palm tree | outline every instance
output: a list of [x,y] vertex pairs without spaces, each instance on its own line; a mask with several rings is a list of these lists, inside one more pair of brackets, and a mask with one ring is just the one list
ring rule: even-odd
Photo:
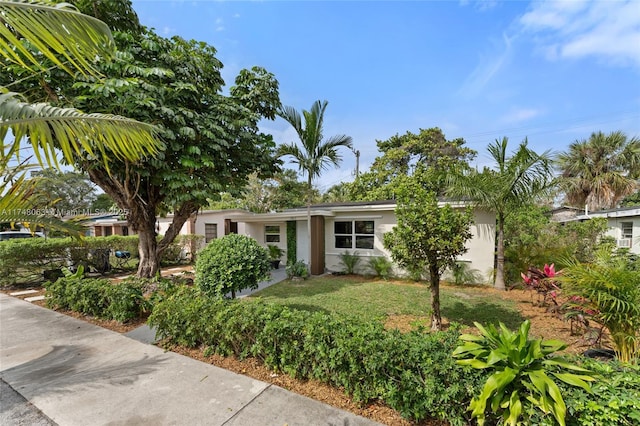
[[640,139],[636,137],[629,139],[623,132],[617,131],[607,135],[602,132],[593,132],[588,140],[575,141],[569,147],[568,151],[559,155],[558,160],[558,165],[562,173],[560,181],[561,188],[564,190],[567,204],[578,207],[586,206],[591,210],[597,210],[615,207],[625,196],[633,194],[638,188],[637,179],[640,174]]
[[[40,164],[58,165],[56,148],[60,149],[65,159],[70,163],[75,153],[100,153],[106,164],[108,160],[105,150],[110,150],[109,155],[134,161],[146,154],[155,152],[158,148],[153,126],[122,117],[105,114],[87,114],[72,108],[58,108],[44,103],[30,104],[21,94],[11,92],[8,87],[0,86],[0,140],[3,146],[0,155],[0,173],[4,177],[13,177],[14,189],[4,188],[5,192],[1,192],[0,204],[13,207],[11,215],[0,209],[0,221],[31,220],[35,217],[19,217],[15,213],[29,205],[29,188],[24,179],[24,174],[16,174],[17,170],[24,172],[24,166],[9,169],[10,160],[19,160],[22,141],[28,139],[35,156]],[[97,60],[109,60],[115,56],[115,45],[108,26],[97,19],[81,14],[74,7],[45,0],[28,1],[0,1],[0,15],[3,21],[0,25],[0,57],[5,65],[19,66],[34,76],[52,64],[71,74],[78,72],[100,78],[93,64]],[[50,62],[45,66],[43,57]],[[5,185],[11,180],[4,179]],[[13,142],[5,142],[12,137]]]
[[332,165],[338,168],[341,158],[337,151],[339,147],[353,148],[351,136],[337,135],[324,140],[323,135],[323,120],[328,101],[318,101],[314,103],[309,111],[303,110],[304,124],[301,115],[292,107],[284,106],[278,114],[294,128],[302,145],[302,149],[295,143],[284,144],[279,147],[278,156],[292,156],[291,162],[298,165],[299,170],[307,174],[308,179],[307,206],[307,237],[309,244],[309,268],[311,268],[311,217],[310,210],[313,179],[319,177],[323,171]]
[[530,203],[550,189],[553,182],[552,162],[549,151],[539,154],[528,148],[526,138],[511,157],[507,155],[508,138],[504,138],[489,145],[487,149],[495,163],[495,169],[486,168],[481,172],[473,170],[464,174],[453,175],[449,176],[448,195],[468,198],[478,205],[496,213],[497,231],[495,288],[505,290],[504,273],[504,229],[505,219],[519,207]]

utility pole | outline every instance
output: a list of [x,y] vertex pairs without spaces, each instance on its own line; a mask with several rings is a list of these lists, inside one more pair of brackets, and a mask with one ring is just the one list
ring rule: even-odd
[[358,150],[353,149],[353,151],[356,157],[356,164],[355,175],[356,179],[358,178],[359,174],[359,165],[360,151]]

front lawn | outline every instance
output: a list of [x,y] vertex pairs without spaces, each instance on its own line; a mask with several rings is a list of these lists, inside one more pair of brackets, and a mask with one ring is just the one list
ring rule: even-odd
[[[260,298],[265,301],[289,306],[293,308],[311,311],[332,312],[359,317],[364,320],[379,320],[384,322],[397,316],[410,316],[428,326],[430,299],[430,292],[427,284],[404,281],[384,281],[352,276],[320,276],[301,281],[286,280],[256,293],[249,298]],[[514,302],[497,298],[490,287],[450,286],[441,284],[441,314],[450,321],[472,326],[474,321],[484,323],[501,321],[511,328],[517,328],[524,319],[518,311]]]

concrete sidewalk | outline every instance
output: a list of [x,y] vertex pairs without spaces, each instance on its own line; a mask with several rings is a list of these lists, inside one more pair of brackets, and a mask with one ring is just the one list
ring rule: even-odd
[[[0,293],[0,378],[57,425],[290,425],[373,425],[377,423],[271,385],[134,340],[122,335]],[[3,385],[0,411],[5,412],[12,403],[5,400],[9,393]]]

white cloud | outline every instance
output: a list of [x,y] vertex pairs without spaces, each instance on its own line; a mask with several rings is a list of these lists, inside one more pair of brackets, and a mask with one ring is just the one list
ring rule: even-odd
[[504,124],[518,124],[539,116],[543,113],[540,110],[532,108],[518,108],[510,110],[505,116],[501,117],[499,121]]
[[502,40],[502,44],[498,45],[499,53],[487,56],[481,59],[480,63],[469,75],[458,93],[466,97],[474,97],[481,93],[485,87],[502,68],[508,61],[511,55],[512,37],[511,39],[505,33]]
[[611,65],[640,67],[640,6],[636,0],[624,1],[552,1],[532,2],[532,8],[520,18],[518,23],[525,32],[534,34],[538,47],[549,59],[594,57]]

